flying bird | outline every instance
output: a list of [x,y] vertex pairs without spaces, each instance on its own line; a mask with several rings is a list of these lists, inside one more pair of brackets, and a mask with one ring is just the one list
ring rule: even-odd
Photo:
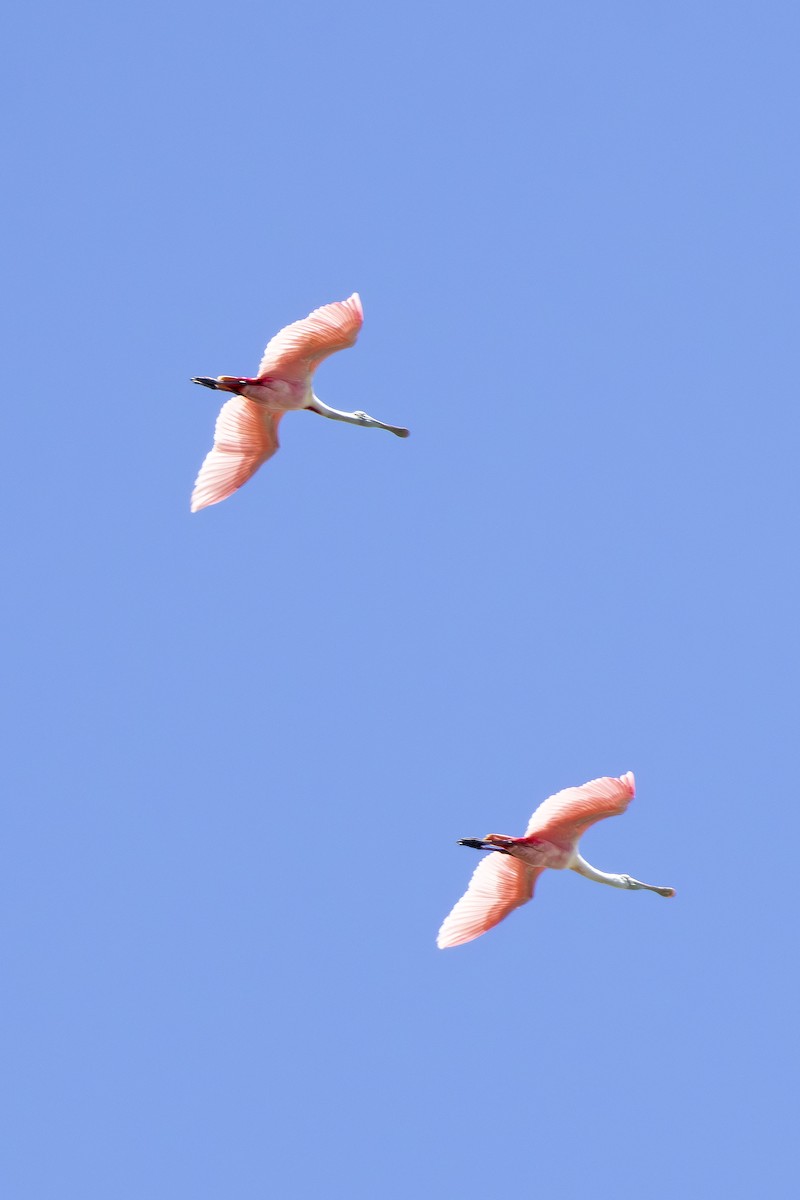
[[194,377],[192,382],[217,390],[235,393],[223,406],[217,419],[213,447],[202,464],[194,486],[191,503],[192,512],[224,500],[245,483],[278,449],[278,423],[285,412],[305,409],[329,418],[371,428],[385,429],[400,437],[408,437],[409,430],[380,422],[360,411],[343,412],[325,405],[312,391],[312,375],[322,361],[332,353],[353,346],[363,323],[363,311],[359,295],[355,292],[349,299],[320,307],[304,319],[289,325],[276,334],[267,345],[256,377]]
[[548,798],[535,811],[522,838],[490,833],[485,839],[461,839],[458,844],[492,852],[478,864],[466,892],[442,924],[437,939],[438,948],[447,948],[471,941],[496,925],[512,911],[533,898],[536,881],[545,868],[571,869],[591,880],[630,890],[649,890],[666,897],[674,896],[674,889],[645,884],[625,874],[608,874],[593,867],[578,853],[577,844],[585,830],[599,820],[623,813],[635,793],[634,775],[629,772],[619,778],[605,777],[593,780],[580,787],[567,788]]

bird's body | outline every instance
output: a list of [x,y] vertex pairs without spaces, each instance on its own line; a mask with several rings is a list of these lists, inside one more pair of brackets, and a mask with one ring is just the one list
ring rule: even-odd
[[301,381],[267,378],[263,380],[256,379],[244,381],[240,395],[257,403],[267,412],[278,418],[285,412],[294,411],[310,407],[313,395],[310,379]]
[[630,890],[648,890],[664,896],[674,896],[674,889],[644,884],[627,875],[608,874],[591,867],[578,852],[578,842],[584,831],[598,820],[624,812],[635,793],[634,775],[630,772],[618,778],[602,777],[576,788],[568,788],[546,799],[535,811],[522,838],[490,833],[485,839],[462,839],[460,844],[493,851],[478,864],[466,892],[442,924],[437,940],[440,949],[471,941],[497,924],[512,911],[532,898],[537,879],[545,868],[571,869],[595,881]]
[[284,413],[306,409],[330,418],[366,427],[383,428],[401,437],[408,436],[408,430],[382,423],[359,411],[349,413],[330,408],[314,395],[312,385],[314,371],[323,359],[337,351],[354,345],[363,321],[363,312],[358,294],[354,293],[348,300],[323,306],[304,319],[282,329],[267,345],[256,377],[196,377],[193,381],[209,388],[235,393],[223,406],[216,422],[214,444],[201,467],[192,496],[192,511],[220,502],[244,484],[278,449],[278,424]]

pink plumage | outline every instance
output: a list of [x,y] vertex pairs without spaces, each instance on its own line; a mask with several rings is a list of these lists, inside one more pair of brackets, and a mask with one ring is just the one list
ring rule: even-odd
[[495,926],[516,908],[529,901],[533,895],[536,881],[544,868],[531,868],[514,856],[498,853],[490,853],[478,863],[470,881],[467,891],[456,904],[440,928],[437,940],[439,948],[453,947],[473,940]]
[[523,837],[492,834],[483,839],[463,839],[461,844],[491,851],[477,866],[465,894],[456,904],[440,928],[436,944],[442,949],[471,941],[497,924],[512,911],[532,899],[537,878],[547,868],[561,869],[569,868],[593,880],[629,890],[649,890],[664,896],[674,895],[674,889],[645,884],[626,875],[608,874],[591,867],[578,852],[578,843],[585,830],[599,820],[623,813],[635,794],[634,775],[630,772],[618,778],[602,777],[578,787],[564,789],[545,800],[534,812]]
[[383,428],[401,437],[408,436],[408,430],[382,423],[360,411],[350,413],[330,408],[314,395],[312,385],[314,371],[327,356],[354,345],[363,322],[363,312],[359,296],[355,292],[349,299],[320,307],[304,319],[290,324],[273,337],[267,345],[256,377],[197,377],[192,381],[210,388],[234,393],[235,397],[224,405],[217,420],[213,447],[202,464],[195,483],[191,504],[192,512],[220,502],[242,486],[279,447],[277,425],[284,413],[304,409],[332,419],[371,428]]
[[191,512],[196,511],[224,500],[251,478],[258,469],[279,447],[277,429],[282,413],[273,414],[259,407],[256,401],[236,395],[224,404],[217,418],[213,447],[204,460],[197,477],[191,499]]
[[565,848],[573,849],[587,828],[602,819],[624,813],[635,794],[635,781],[632,771],[620,777],[600,777],[581,786],[564,789],[542,802],[534,812],[527,826],[525,837],[535,836]]
[[349,299],[320,307],[306,317],[285,327],[268,342],[259,367],[258,377],[276,376],[289,380],[302,380],[311,374],[324,359],[333,353],[353,346],[363,323],[363,309],[358,293],[354,293]]

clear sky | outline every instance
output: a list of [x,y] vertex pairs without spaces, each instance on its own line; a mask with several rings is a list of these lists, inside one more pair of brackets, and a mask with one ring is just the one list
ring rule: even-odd
[[[11,1200],[409,1199],[514,1196],[788,1197],[796,1180],[798,600],[798,5],[724,2],[362,3],[59,5],[29,2],[7,17],[4,68],[4,541],[5,811],[2,836],[4,1193]],[[266,340],[284,324],[358,289],[366,319],[357,347],[326,362],[315,380],[322,400],[412,428],[407,442],[300,414],[284,419],[281,452],[232,500],[190,516],[190,487],[211,440],[219,398],[189,383],[193,374],[253,374]],[[532,904],[472,945],[440,953],[434,936],[478,860],[457,838],[523,830],[533,808],[553,790],[631,769],[639,791],[626,816],[592,829],[581,848],[593,864],[678,889],[675,901],[599,887],[569,873],[547,873]]]

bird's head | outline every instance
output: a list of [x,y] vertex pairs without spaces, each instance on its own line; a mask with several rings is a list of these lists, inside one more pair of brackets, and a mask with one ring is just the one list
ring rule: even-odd
[[241,394],[243,387],[251,380],[239,377],[220,376],[215,378],[209,377],[194,377],[191,381],[214,390],[221,390],[231,392],[235,394]]

